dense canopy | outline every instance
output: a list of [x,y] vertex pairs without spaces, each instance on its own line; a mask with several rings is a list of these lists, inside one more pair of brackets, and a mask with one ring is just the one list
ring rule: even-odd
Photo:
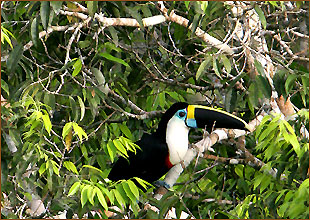
[[[270,1],[262,2],[207,1],[135,2],[82,1],[76,2],[50,1],[1,1],[1,12],[1,210],[1,218],[32,218],[36,217],[87,218],[181,218],[309,218],[309,2]],[[191,144],[185,162],[176,166],[162,179],[174,186],[167,190],[162,187],[158,190],[141,179],[134,179],[112,182],[106,178],[118,157],[127,157],[128,153],[137,151],[135,143],[145,133],[155,132],[162,113],[174,103],[179,101],[222,109],[241,118],[249,123],[252,132],[240,132],[236,130],[191,131],[189,140]],[[145,193],[135,185],[136,180],[148,189]]]

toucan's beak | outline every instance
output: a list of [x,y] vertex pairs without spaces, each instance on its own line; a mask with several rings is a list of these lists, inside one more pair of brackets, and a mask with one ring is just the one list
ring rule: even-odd
[[222,110],[216,109],[209,107],[198,105],[189,105],[187,108],[187,113],[186,124],[188,127],[195,128],[205,128],[209,129],[216,128],[239,129],[246,130],[250,130],[248,125],[245,121],[241,119],[236,116]]

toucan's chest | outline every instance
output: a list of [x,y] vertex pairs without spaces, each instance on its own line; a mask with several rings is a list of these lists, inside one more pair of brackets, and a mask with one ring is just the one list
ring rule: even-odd
[[[185,125],[184,121],[183,121],[178,118],[174,117],[169,120],[169,121],[167,125],[166,134],[166,142],[168,147],[169,155],[169,160],[172,165],[174,165],[180,163],[184,158],[188,149],[188,138],[189,128]],[[166,164],[168,164],[167,161]]]

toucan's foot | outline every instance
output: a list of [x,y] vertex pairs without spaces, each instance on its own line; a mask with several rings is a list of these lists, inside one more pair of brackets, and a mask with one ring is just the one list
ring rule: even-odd
[[169,189],[171,186],[164,181],[160,180],[158,180],[154,182],[154,185],[158,187],[166,187],[164,188]]

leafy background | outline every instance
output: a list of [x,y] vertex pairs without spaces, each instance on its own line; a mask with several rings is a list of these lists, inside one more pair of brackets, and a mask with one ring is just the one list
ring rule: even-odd
[[[48,2],[2,1],[1,6],[1,139],[1,188],[2,218],[13,218],[54,217],[58,215],[66,218],[79,217],[89,218],[108,217],[109,202],[118,207],[116,218],[164,218],[173,206],[178,219],[183,212],[197,218],[309,218],[309,133],[309,60],[308,56],[309,2],[163,2],[167,9],[189,20],[190,27],[169,21],[143,28],[142,18],[163,14],[156,2]],[[263,110],[266,114],[254,132],[246,135],[246,147],[248,154],[241,150],[237,140],[222,141],[213,146],[214,150],[190,165],[179,178],[177,183],[159,202],[152,197],[153,187],[145,193],[136,187],[133,180],[111,183],[106,178],[112,165],[120,155],[126,157],[128,151],[136,151],[134,143],[144,134],[155,130],[161,114],[177,101],[215,106],[238,115],[247,121],[254,120]],[[194,34],[198,28],[235,49],[233,55],[222,52]],[[104,26],[94,15],[110,18],[135,18],[141,27],[109,25]],[[249,19],[252,12],[258,16],[259,29],[255,31],[250,28]],[[269,56],[275,68],[271,74],[260,58]],[[263,162],[264,166],[248,165],[249,154]],[[202,130],[190,134],[191,143],[202,139]],[[261,51],[259,39],[263,39],[268,51]],[[148,203],[158,208],[157,212],[143,207]],[[281,111],[276,112],[273,103],[277,103]],[[275,176],[270,174],[271,169],[277,169]],[[237,164],[226,162],[236,158]],[[241,24],[242,33],[237,27],[237,21]],[[224,159],[220,161],[211,155],[216,155]],[[142,185],[149,185],[142,180],[137,179]],[[236,8],[243,9],[240,14],[236,13]],[[274,101],[274,92],[279,95]]]

